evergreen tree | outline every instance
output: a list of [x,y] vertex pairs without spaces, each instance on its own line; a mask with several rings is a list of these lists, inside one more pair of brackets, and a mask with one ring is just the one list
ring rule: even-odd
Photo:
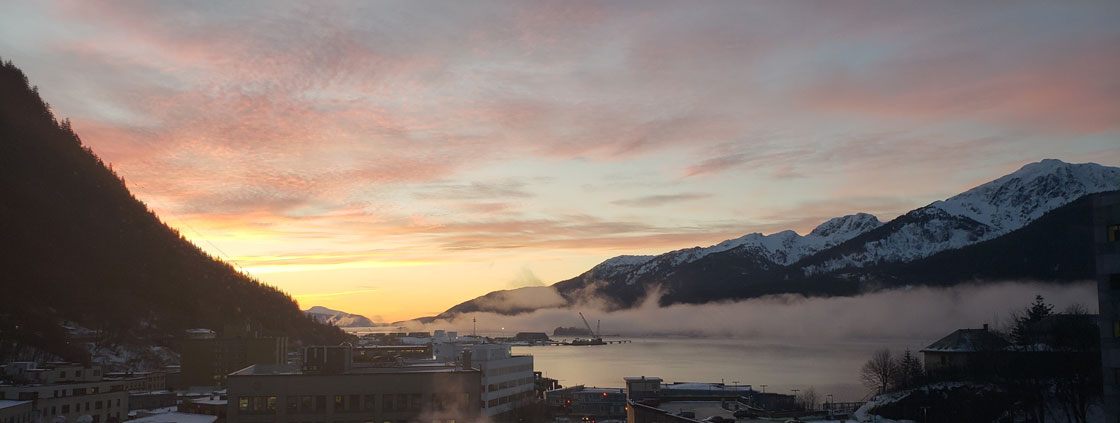
[[1045,303],[1044,298],[1040,295],[1036,295],[1035,302],[1020,314],[1012,315],[1015,321],[1015,325],[1011,334],[1012,339],[1016,344],[1025,346],[1039,343],[1038,335],[1033,328],[1035,324],[1052,315],[1053,305]]
[[897,371],[894,383],[896,389],[909,389],[921,385],[924,378],[924,372],[920,359],[907,348],[904,352],[898,359],[896,363]]

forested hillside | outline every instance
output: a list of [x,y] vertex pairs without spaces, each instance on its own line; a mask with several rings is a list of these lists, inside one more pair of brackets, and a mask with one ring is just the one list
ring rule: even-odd
[[67,342],[59,323],[65,320],[98,331],[101,342],[131,345],[160,345],[177,349],[177,340],[186,328],[252,324],[266,335],[287,335],[296,343],[337,343],[348,337],[341,330],[318,323],[303,314],[288,294],[255,280],[203,252],[170,227],[130,193],[122,179],[108,168],[71,128],[68,120],[57,120],[23,72],[9,62],[0,67],[0,238],[4,250],[0,257],[0,359],[51,355],[78,361],[86,359],[84,350]]

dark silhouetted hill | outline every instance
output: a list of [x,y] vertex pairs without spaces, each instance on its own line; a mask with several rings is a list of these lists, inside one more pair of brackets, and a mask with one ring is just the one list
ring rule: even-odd
[[123,345],[161,345],[177,350],[177,340],[186,329],[196,327],[215,328],[251,325],[265,335],[290,337],[294,343],[337,343],[348,338],[340,329],[318,323],[304,314],[288,294],[243,275],[227,264],[208,255],[165,224],[127,189],[124,182],[99,159],[71,128],[68,120],[58,121],[22,72],[9,62],[0,67],[0,240],[3,244],[0,267],[0,358],[36,356],[81,361],[86,359],[84,350],[67,342],[58,323],[65,320],[96,331],[101,342]]

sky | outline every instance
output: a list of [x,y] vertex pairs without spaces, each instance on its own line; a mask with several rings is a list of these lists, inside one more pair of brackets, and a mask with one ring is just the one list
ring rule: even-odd
[[69,118],[84,142],[123,178],[132,192],[199,247],[295,297],[303,308],[319,305],[389,321],[432,315],[491,290],[555,283],[575,276],[613,255],[660,253],[760,232],[793,229],[803,234],[830,217],[868,211],[884,221],[1046,158],[1120,165],[1120,2],[664,2],[658,1],[470,2],[153,2],[6,2],[0,18],[0,57],[22,68],[58,116]]

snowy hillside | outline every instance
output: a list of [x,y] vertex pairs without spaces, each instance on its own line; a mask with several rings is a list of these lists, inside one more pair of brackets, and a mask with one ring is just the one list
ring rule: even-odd
[[626,277],[627,284],[632,284],[642,276],[658,270],[693,262],[711,254],[734,250],[749,251],[772,263],[779,265],[788,265],[804,257],[838,244],[882,225],[874,215],[859,213],[828,220],[815,228],[808,235],[802,236],[791,230],[765,235],[754,233],[704,248],[696,247],[674,251],[656,256],[620,256],[607,260],[592,269],[593,274],[600,278],[609,278],[626,272],[630,272]]
[[309,309],[304,311],[304,313],[315,318],[319,322],[339,327],[364,327],[375,326],[375,323],[369,319],[361,315],[351,314],[319,306],[314,306]]
[[1019,228],[1041,216],[1045,213],[1087,194],[1120,189],[1120,168],[1103,166],[1095,163],[1072,164],[1048,158],[1040,162],[1028,164],[1015,172],[945,200],[932,203],[929,207],[941,209],[951,215],[970,218],[991,228],[987,238],[998,236]]
[[938,252],[962,247],[995,238],[1020,228],[1050,211],[1087,194],[1120,189],[1120,168],[1102,166],[1097,164],[1072,164],[1050,159],[1027,165],[1015,172],[947,199],[910,212],[889,223],[886,231],[880,231],[861,245],[841,255],[829,257],[821,262],[807,265],[804,270],[806,274],[817,274],[840,269],[858,267],[877,262],[906,262],[929,256]]

